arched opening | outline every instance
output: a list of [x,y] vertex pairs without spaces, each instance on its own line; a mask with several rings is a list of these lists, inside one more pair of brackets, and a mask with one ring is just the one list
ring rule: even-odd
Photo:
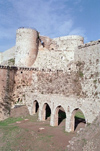
[[71,131],[74,131],[79,129],[80,128],[85,127],[86,122],[85,117],[82,111],[78,108],[76,109],[72,112],[71,121]]
[[54,118],[55,122],[55,126],[56,126],[60,125],[65,118],[66,118],[66,114],[63,108],[64,107],[58,106],[56,109],[55,116],[55,120]]
[[43,106],[42,113],[42,121],[49,120],[50,120],[51,110],[48,104],[46,102]]
[[39,109],[39,103],[35,100],[33,103],[33,114],[37,113]]

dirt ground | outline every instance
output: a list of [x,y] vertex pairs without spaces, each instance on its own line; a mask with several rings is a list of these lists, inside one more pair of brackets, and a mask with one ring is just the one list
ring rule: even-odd
[[[10,125],[17,126],[17,130],[16,128],[13,132],[12,130],[8,136],[8,130],[5,139],[4,144],[2,144],[2,140],[4,140],[4,134],[3,132],[1,136],[2,138],[0,141],[1,151],[7,151],[8,148],[8,151],[44,151],[67,151],[67,146],[69,143],[69,139],[70,141],[72,137],[75,137],[77,132],[80,128],[84,127],[84,123],[80,123],[77,127],[75,131],[76,132],[70,133],[65,132],[65,121],[63,120],[58,127],[51,127],[50,125],[50,121],[48,118],[46,121],[42,122],[38,121],[38,115],[36,114],[32,116],[30,116],[26,107],[24,105],[23,107],[19,107],[12,110],[11,113],[11,117],[18,117],[20,116],[25,118],[21,121],[20,121]],[[2,136],[3,134],[3,138]],[[8,146],[7,144],[8,142]]]

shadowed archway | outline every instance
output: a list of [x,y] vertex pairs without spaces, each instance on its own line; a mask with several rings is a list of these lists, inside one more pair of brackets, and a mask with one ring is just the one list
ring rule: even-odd
[[39,104],[36,99],[33,103],[33,111],[32,109],[33,114],[37,113],[39,109]]
[[55,113],[54,122],[54,126],[56,126],[60,125],[65,118],[66,118],[66,114],[65,111],[62,106],[58,106],[56,109]]
[[85,117],[82,111],[78,108],[74,109],[74,111],[72,112],[71,119],[71,131],[75,131],[78,126],[81,125],[79,126],[84,127],[86,123]]
[[51,111],[50,107],[46,102],[43,106],[42,111],[42,121],[44,121],[48,119],[49,121],[50,119]]

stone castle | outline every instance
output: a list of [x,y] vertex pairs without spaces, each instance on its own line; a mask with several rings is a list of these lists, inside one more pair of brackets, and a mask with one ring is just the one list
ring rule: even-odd
[[84,44],[84,39],[80,36],[67,36],[51,39],[48,37],[39,35],[38,31],[33,29],[25,28],[18,28],[16,36],[16,45],[12,48],[4,52],[0,53],[0,121],[6,118],[9,116],[11,107],[17,102],[20,101],[27,106],[28,110],[31,115],[35,114],[38,109],[38,117],[40,121],[45,121],[49,110],[51,114],[50,119],[50,126],[58,126],[58,114],[60,110],[64,111],[66,115],[65,124],[65,131],[74,131],[75,121],[74,115],[79,108],[84,114],[86,123],[92,123],[100,111],[100,49],[100,40],[94,41]]

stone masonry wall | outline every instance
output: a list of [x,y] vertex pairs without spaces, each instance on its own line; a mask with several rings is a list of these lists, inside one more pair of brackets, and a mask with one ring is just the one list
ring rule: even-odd
[[3,69],[1,65],[0,67],[0,120],[2,120],[8,117],[10,112],[11,104],[13,102],[12,97],[13,90],[14,84],[14,76],[15,72],[14,70],[9,68],[10,67],[3,67]]
[[[95,118],[98,115],[100,103],[93,93],[91,96],[87,96],[84,90],[85,84],[83,88],[83,85],[84,81],[83,74],[80,72],[79,71],[77,66],[77,71],[74,71],[73,73],[72,69],[69,73],[61,71],[57,71],[43,70],[41,71],[34,68],[19,68],[16,73],[15,76],[15,82],[13,94],[13,99],[16,103],[19,100],[26,104],[31,114],[33,104],[32,102],[36,100],[39,101],[40,108],[39,117],[41,119],[42,106],[44,103],[48,103],[51,104],[51,110],[53,110],[53,105],[54,103],[55,108],[60,105],[65,108],[66,113],[67,117],[67,121],[66,125],[70,124],[70,120],[72,113],[74,109],[79,108],[83,111],[84,115],[85,115],[86,121],[91,123]],[[67,108],[70,108],[70,112],[67,112]],[[91,88],[94,88],[94,85],[91,85]],[[87,83],[88,85],[90,81],[87,81]],[[83,65],[81,65],[82,67],[83,69]],[[69,124],[68,122],[69,120]]]
[[[72,65],[72,63],[74,59],[74,51],[58,51],[60,50],[56,51],[50,50],[52,51],[50,51],[46,49],[42,51],[39,51],[35,62],[32,67],[37,68],[41,70],[42,69],[52,69],[54,71],[58,70],[62,70],[66,71],[70,70],[69,67],[71,63]],[[73,71],[74,69],[73,65],[71,68],[73,68]]]
[[[53,40],[46,36],[39,36],[40,40],[44,43],[44,47],[47,49],[49,49],[52,41]],[[41,47],[41,42],[39,43],[40,47],[39,49],[42,50],[40,49]]]
[[1,53],[1,64],[4,65],[9,65],[7,64],[11,65],[14,65],[15,51],[15,47],[12,47],[12,48],[5,51]]
[[77,72],[79,73],[81,77],[80,80],[82,89],[82,93],[84,96],[84,97],[87,101],[91,101],[91,105],[94,100],[97,104],[100,103],[100,41],[98,41],[89,43],[79,46],[79,47],[75,52],[75,59]]
[[13,99],[17,102],[19,98],[25,103],[25,96],[28,92],[32,94],[34,93],[41,94],[54,94],[68,96],[66,97],[73,96],[79,96],[82,90],[81,87],[79,79],[79,77],[76,72],[71,71],[70,73],[63,73],[63,71],[55,71],[57,72],[49,71],[36,71],[32,69],[30,70],[24,69],[26,70],[21,69],[17,71],[15,75],[15,79],[14,92]]
[[[83,44],[84,42],[84,38],[80,36],[74,35],[70,35],[72,36],[66,36],[55,38],[52,40],[52,45],[51,43],[50,49],[54,48],[52,49],[56,50],[73,50],[79,45]],[[55,45],[55,49],[54,47]]]

